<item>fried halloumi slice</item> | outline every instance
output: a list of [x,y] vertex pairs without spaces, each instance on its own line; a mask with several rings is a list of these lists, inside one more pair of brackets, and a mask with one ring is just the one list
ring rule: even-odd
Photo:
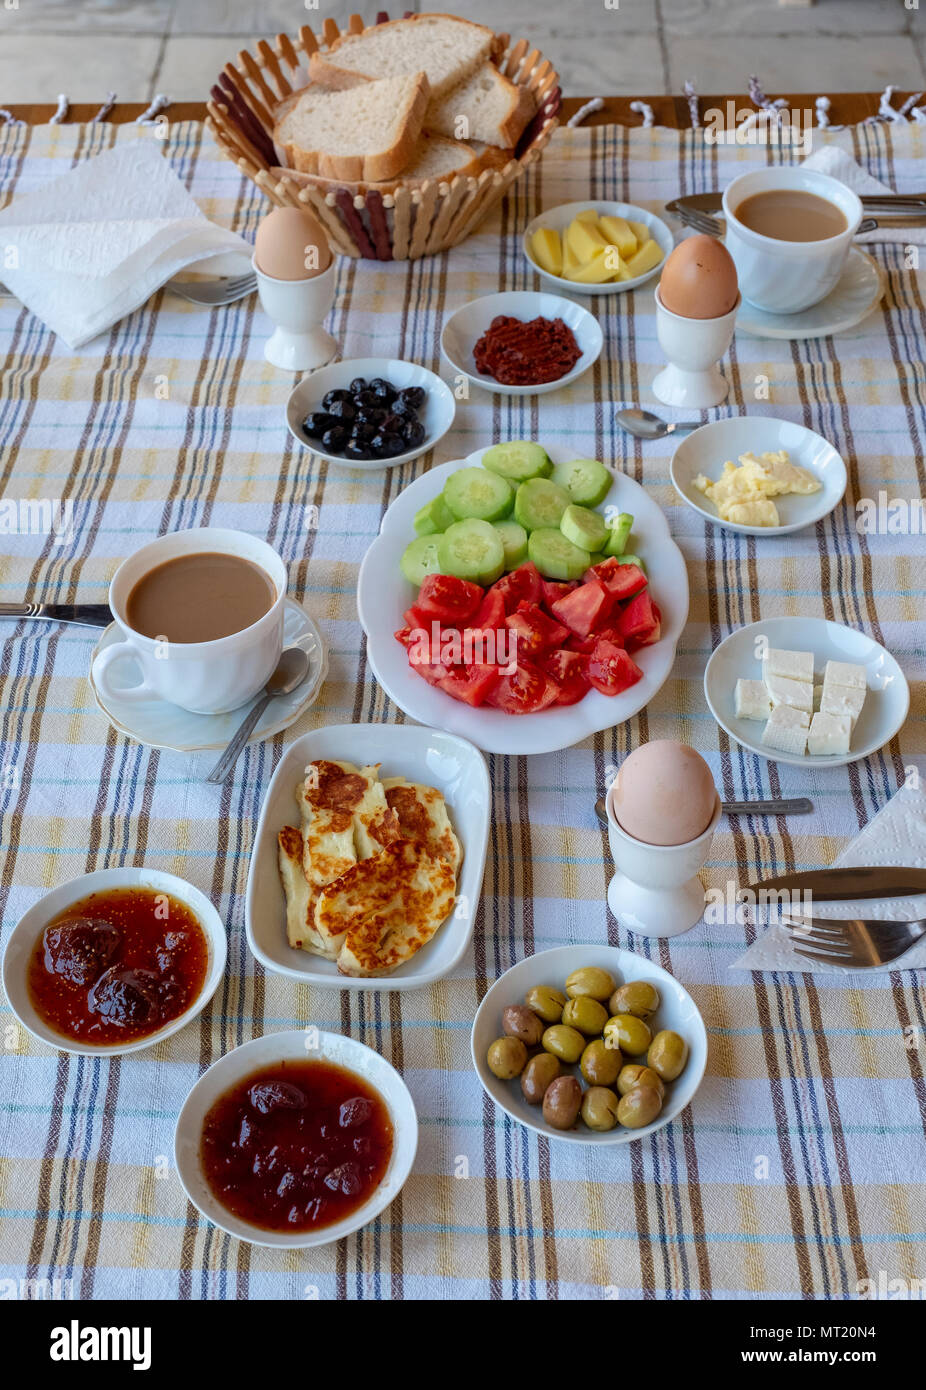
[[334,959],[336,955],[320,937],[314,926],[315,898],[303,870],[303,838],[299,827],[285,826],[278,834],[278,864],[286,905],[287,937],[290,946]]
[[333,945],[339,943],[338,970],[347,975],[372,976],[388,974],[427,943],[454,909],[456,880],[450,865],[411,840],[401,839],[371,858],[356,865],[320,894],[316,907],[316,930]]
[[463,857],[460,843],[453,830],[444,798],[438,790],[424,784],[407,783],[404,778],[390,778],[383,781],[387,804],[397,817],[399,831],[402,836],[417,843],[449,864],[455,875],[458,871]]
[[367,791],[368,780],[352,763],[326,760],[319,760],[307,765],[305,781],[297,787],[297,799],[301,810],[304,848],[303,859],[304,872],[311,889],[317,892],[357,862],[354,834],[354,810]]
[[397,816],[389,807],[384,787],[379,778],[379,764],[361,767],[360,774],[367,779],[367,788],[354,810],[354,840],[357,859],[363,860],[372,856],[399,838],[400,831]]

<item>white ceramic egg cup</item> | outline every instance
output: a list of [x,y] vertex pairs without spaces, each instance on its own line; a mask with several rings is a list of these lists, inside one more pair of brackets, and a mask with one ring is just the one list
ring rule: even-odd
[[319,275],[301,280],[286,280],[266,275],[252,258],[261,306],[275,326],[275,331],[265,345],[264,354],[267,361],[279,368],[292,371],[312,371],[330,361],[338,351],[338,342],[323,328],[323,321],[333,305],[335,293],[335,260]]
[[655,296],[657,308],[657,337],[669,364],[653,379],[653,392],[657,399],[668,405],[701,409],[717,405],[725,401],[730,385],[717,367],[717,362],[727,352],[733,337],[736,317],[740,304],[739,295],[733,309],[725,315],[711,319],[685,318],[665,308],[658,289]]
[[672,937],[686,932],[700,920],[704,910],[705,890],[697,874],[708,855],[716,826],[722,813],[721,798],[717,795],[714,813],[708,826],[698,837],[681,845],[659,846],[645,843],[629,835],[618,823],[613,805],[614,789],[612,784],[606,799],[609,843],[617,870],[610,882],[607,897],[612,914],[622,925],[638,934],[653,937]]

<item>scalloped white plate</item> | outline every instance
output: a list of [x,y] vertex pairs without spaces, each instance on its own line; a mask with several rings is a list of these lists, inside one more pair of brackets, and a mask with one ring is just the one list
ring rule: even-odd
[[[688,576],[683,555],[671,537],[667,521],[659,507],[635,481],[619,471],[601,506],[629,512],[634,516],[633,545],[646,564],[653,594],[663,616],[661,641],[634,654],[644,678],[618,697],[609,697],[593,690],[574,706],[554,708],[527,715],[511,715],[488,707],[471,708],[430,685],[409,667],[405,650],[393,637],[417,592],[400,571],[400,555],[415,535],[413,517],[419,508],[441,492],[449,475],[462,467],[479,465],[486,448],[470,455],[430,470],[403,490],[384,514],[380,534],[367,551],[360,569],[357,596],[359,617],[367,637],[369,662],[381,686],[406,714],[420,722],[462,736],[487,752],[518,755],[544,753],[569,747],[588,736],[625,721],[649,703],[670,675],[677,643],[688,617]],[[556,447],[547,450],[554,462],[567,462],[576,455]]]
[[[458,308],[445,323],[441,337],[441,350],[452,369],[472,383],[494,393],[511,396],[535,396],[556,391],[576,381],[599,359],[603,345],[603,333],[597,319],[582,306],[561,295],[530,291],[507,291],[482,297]],[[532,385],[510,385],[501,383],[492,376],[478,372],[473,355],[475,345],[498,315],[512,316],[528,323],[536,318],[561,319],[572,330],[581,355],[571,370],[556,380]]]
[[[660,273],[666,258],[674,248],[674,236],[668,225],[654,213],[644,208],[626,203],[589,199],[557,206],[542,212],[529,223],[522,237],[522,249],[531,267],[547,285],[562,292],[593,296],[622,294],[641,286]],[[663,254],[661,262],[642,275],[629,280],[605,284],[580,284],[549,273],[538,264],[530,253],[530,240],[536,230],[547,226],[559,232],[564,231],[579,212],[593,207],[600,216],[616,216],[647,224],[652,237],[659,245]]]

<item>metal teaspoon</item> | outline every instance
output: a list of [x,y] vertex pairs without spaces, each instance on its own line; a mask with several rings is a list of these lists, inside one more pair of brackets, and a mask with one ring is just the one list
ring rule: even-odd
[[622,427],[634,436],[648,441],[652,441],[680,431],[686,431],[700,428],[704,421],[668,422],[652,412],[635,407],[617,411],[615,418]]
[[267,706],[272,700],[297,688],[306,678],[309,668],[309,657],[302,648],[293,647],[284,650],[277,666],[267,683],[264,693],[242,722],[222,755],[206,779],[209,783],[222,783],[231,770],[247,740]]
[[[722,803],[722,811],[725,815],[748,814],[781,815],[810,813],[813,809],[813,804],[808,798],[796,798],[792,799],[737,801],[726,801]],[[608,820],[604,798],[598,798],[595,803],[595,813],[600,823],[607,828]]]

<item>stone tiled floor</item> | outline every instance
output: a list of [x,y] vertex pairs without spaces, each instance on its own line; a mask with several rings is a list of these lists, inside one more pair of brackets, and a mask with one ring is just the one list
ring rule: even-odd
[[[880,89],[890,81],[900,88],[926,87],[926,0],[863,0],[819,0],[811,6],[780,5],[776,0],[455,0],[398,1],[393,8],[444,8],[530,38],[555,62],[567,94],[677,92],[690,76],[702,93],[745,90],[748,74],[756,70],[769,94],[787,89],[817,94],[854,89]],[[142,100],[161,90],[175,100],[203,98],[220,66],[251,40],[349,13],[343,0],[95,0],[0,0],[0,104],[53,99],[63,90],[74,101],[94,101],[114,90],[122,100]],[[377,5],[354,7],[371,18]]]

